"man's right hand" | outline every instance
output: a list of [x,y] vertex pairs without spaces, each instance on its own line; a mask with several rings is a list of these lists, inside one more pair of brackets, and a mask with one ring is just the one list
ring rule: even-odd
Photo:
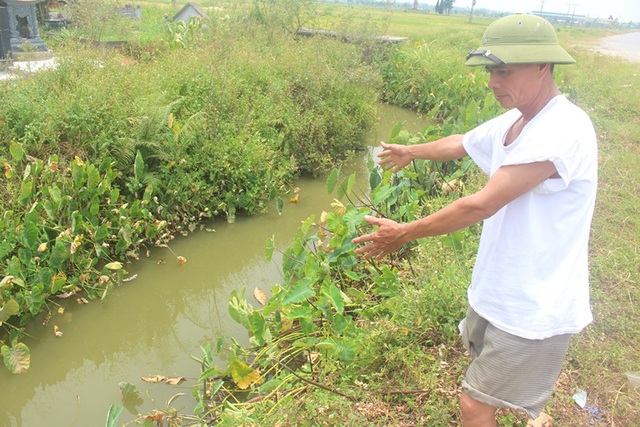
[[396,173],[410,163],[413,159],[408,146],[396,144],[388,144],[381,141],[381,145],[385,151],[383,151],[377,155],[380,159],[379,164],[385,168],[385,170],[393,169],[393,173]]

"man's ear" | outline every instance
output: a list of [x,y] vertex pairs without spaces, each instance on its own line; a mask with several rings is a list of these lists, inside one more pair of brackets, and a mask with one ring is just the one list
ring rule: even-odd
[[539,70],[542,72],[547,70],[545,70],[548,66],[549,73],[552,74],[553,74],[553,64],[547,63],[543,63],[545,64],[538,64],[539,68]]

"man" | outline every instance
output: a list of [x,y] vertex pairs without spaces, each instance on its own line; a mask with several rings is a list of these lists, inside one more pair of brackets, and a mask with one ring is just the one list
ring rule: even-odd
[[545,407],[561,369],[571,335],[579,332],[592,321],[588,285],[588,240],[597,187],[597,143],[592,123],[586,114],[559,93],[553,78],[553,65],[576,63],[558,43],[554,27],[544,19],[531,15],[514,15],[498,19],[487,28],[479,49],[470,52],[466,65],[485,66],[490,75],[489,85],[499,103],[508,111],[463,135],[452,135],[430,143],[407,146],[382,143],[381,165],[396,172],[415,159],[451,160],[469,156],[490,177],[486,185],[476,193],[459,199],[439,211],[411,223],[401,224],[388,219],[367,216],[367,222],[376,228],[373,232],[353,239],[353,243],[367,243],[356,250],[366,258],[381,258],[415,239],[449,233],[484,220],[478,253],[468,293],[469,309],[460,326],[463,341],[473,359],[464,378],[460,400],[463,427],[496,426],[495,411],[499,406],[524,411],[534,420]]

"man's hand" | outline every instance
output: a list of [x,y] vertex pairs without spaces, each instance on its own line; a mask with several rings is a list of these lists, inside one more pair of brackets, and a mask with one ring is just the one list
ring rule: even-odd
[[395,221],[388,219],[369,216],[365,216],[365,219],[369,225],[378,227],[372,233],[363,235],[352,240],[352,243],[360,243],[371,242],[359,248],[354,251],[359,254],[364,254],[363,259],[373,258],[380,259],[388,254],[396,251],[405,244],[403,230],[403,226]]
[[381,145],[385,151],[383,151],[377,155],[380,159],[379,164],[385,168],[385,170],[393,169],[393,173],[396,173],[411,162],[413,159],[407,146],[396,144],[387,144],[381,141]]

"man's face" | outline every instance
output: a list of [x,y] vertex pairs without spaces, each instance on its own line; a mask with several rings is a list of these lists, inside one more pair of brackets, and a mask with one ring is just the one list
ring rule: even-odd
[[509,65],[491,66],[487,66],[486,69],[490,74],[490,79],[489,86],[493,91],[496,98],[503,108],[509,109],[514,108],[522,109],[534,103],[536,99],[540,94],[544,67],[539,64],[507,64]]

